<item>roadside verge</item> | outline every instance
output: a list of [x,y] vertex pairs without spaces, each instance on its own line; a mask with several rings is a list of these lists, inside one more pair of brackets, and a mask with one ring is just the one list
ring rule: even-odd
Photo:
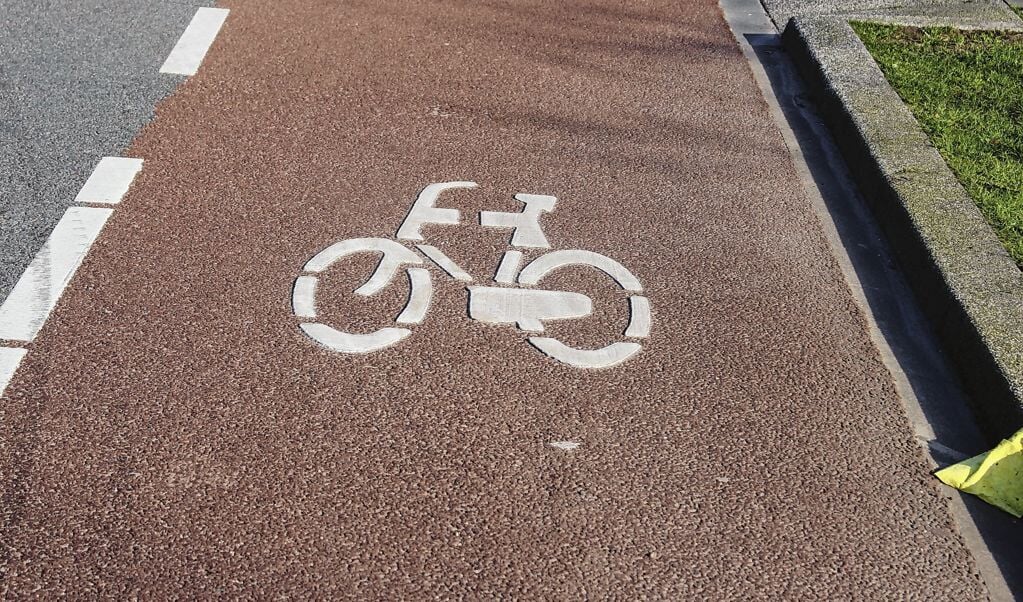
[[968,195],[889,83],[847,21],[839,17],[798,17],[788,22],[782,41],[816,97],[823,117],[832,131],[856,181],[885,232],[925,312],[967,388],[977,418],[988,437],[995,441],[1023,427],[1023,276]]

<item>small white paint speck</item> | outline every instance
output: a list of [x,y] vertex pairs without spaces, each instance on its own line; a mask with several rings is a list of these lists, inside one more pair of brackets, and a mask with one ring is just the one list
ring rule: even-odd
[[573,441],[555,441],[548,443],[551,447],[565,451],[572,451],[579,447],[581,443]]

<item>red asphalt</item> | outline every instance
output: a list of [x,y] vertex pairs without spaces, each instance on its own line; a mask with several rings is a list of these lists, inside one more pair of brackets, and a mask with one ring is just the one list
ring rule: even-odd
[[[145,158],[145,167],[105,228],[0,403],[0,485],[3,493],[2,564],[4,597],[496,598],[979,599],[987,594],[911,431],[908,419],[743,57],[714,2],[369,0],[347,2],[238,0],[200,72],[163,103],[125,156]],[[513,326],[470,321],[465,286],[428,263],[435,293],[426,320],[395,347],[362,356],[331,352],[305,337],[291,308],[292,286],[307,260],[333,242],[360,237],[392,238],[419,192],[431,182],[480,182],[480,189],[445,192],[437,206],[461,209],[461,226],[426,225],[425,238],[488,287],[511,232],[479,227],[478,211],[520,211],[514,193],[554,195],[558,206],[539,221],[553,249],[585,249],[616,259],[637,276],[653,310],[653,328],[638,354],[616,368],[576,369],[543,355]],[[595,270],[573,267],[543,280],[544,288],[585,293],[595,301],[592,317],[549,324],[545,335],[591,349],[619,340],[628,320],[627,294]],[[403,306],[403,282],[368,300],[351,294],[374,264],[366,254],[320,274],[319,320],[360,333],[388,324]],[[573,451],[550,446],[560,440],[580,443]]]

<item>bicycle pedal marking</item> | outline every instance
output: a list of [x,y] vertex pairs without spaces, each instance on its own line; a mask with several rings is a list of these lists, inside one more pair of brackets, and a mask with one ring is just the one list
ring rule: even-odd
[[[373,253],[381,255],[373,274],[353,292],[363,296],[372,296],[389,286],[404,265],[409,284],[408,302],[395,320],[397,325],[412,326],[423,323],[430,308],[433,292],[431,274],[422,257],[413,250],[393,240],[382,238],[359,238],[340,241],[320,251],[304,265],[304,274],[297,277],[292,290],[292,309],[303,333],[327,349],[344,354],[364,354],[390,348],[413,334],[409,328],[385,327],[368,334],[348,333],[313,320],[317,319],[316,296],[319,275],[340,259],[358,253]],[[532,288],[550,273],[567,266],[588,266],[603,272],[627,292],[640,293],[644,290],[637,277],[615,259],[592,251],[573,249],[548,251],[521,267],[523,252],[509,248],[502,257],[493,278],[497,286],[468,286],[468,318],[493,325],[511,325],[527,333],[544,333],[546,321],[578,319],[592,315],[593,301],[589,296],[572,292]],[[525,205],[521,212],[480,211],[479,222],[482,227],[511,229],[511,246],[547,250],[551,246],[540,225],[541,215],[553,211],[558,201],[554,196],[519,193],[513,197]],[[572,367],[591,369],[615,367],[629,360],[643,348],[640,342],[622,340],[598,349],[578,349],[551,337],[529,336],[527,342],[547,356]],[[459,181],[429,184],[417,197],[395,237],[407,241],[424,241],[421,230],[424,225],[459,225],[461,217],[458,210],[436,206],[441,194],[450,189],[477,189],[476,182]],[[632,339],[648,338],[653,324],[649,298],[638,294],[629,295],[629,322],[623,336]],[[473,278],[437,247],[417,243],[416,250],[455,280],[472,283]]]

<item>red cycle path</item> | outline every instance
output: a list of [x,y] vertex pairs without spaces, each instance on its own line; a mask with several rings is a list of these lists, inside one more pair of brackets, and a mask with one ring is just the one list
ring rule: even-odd
[[[98,240],[0,405],[0,473],[3,495],[3,589],[8,596],[291,596],[408,599],[432,597],[865,598],[897,595],[961,600],[984,597],[984,589],[911,433],[909,423],[746,65],[714,2],[530,2],[238,0],[202,71],[166,102],[126,155],[145,158],[145,168]],[[514,211],[517,192],[557,195],[558,207],[541,221],[553,247],[593,250],[623,262],[640,280],[653,308],[653,332],[639,355],[618,368],[590,372],[561,365],[528,346],[521,331],[467,319],[465,288],[431,266],[435,293],[429,316],[410,339],[377,355],[347,356],[326,351],[303,336],[289,305],[292,285],[306,259],[336,240],[366,236],[392,237],[419,191],[429,183],[465,179],[482,188],[445,194],[443,205],[462,209],[462,226],[427,226],[426,238],[486,284],[508,242],[508,232],[479,228],[478,210]],[[598,307],[590,319],[550,326],[551,335],[582,346],[610,343],[626,324],[626,296],[591,271],[572,268],[543,285],[590,294]],[[401,309],[401,286],[367,303],[349,294],[371,263],[362,257],[323,275],[319,301],[325,321],[365,332]],[[552,448],[553,441],[579,441],[573,452]]]

